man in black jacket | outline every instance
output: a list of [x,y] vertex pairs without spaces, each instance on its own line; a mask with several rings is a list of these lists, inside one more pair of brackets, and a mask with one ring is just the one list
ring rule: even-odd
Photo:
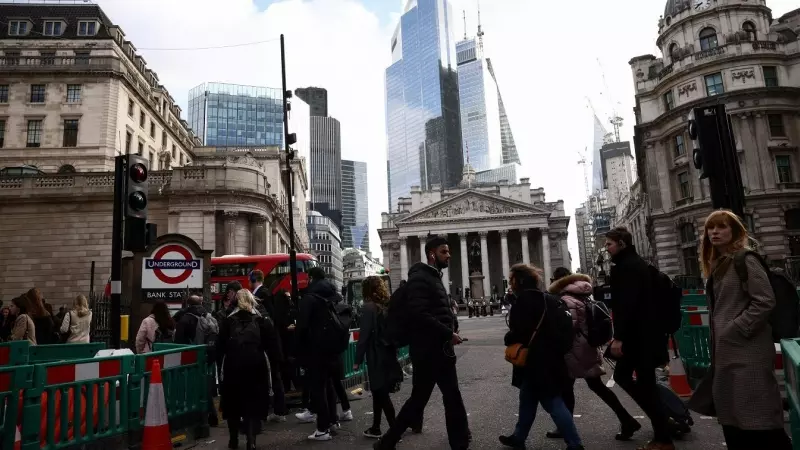
[[[646,450],[674,450],[667,417],[661,402],[656,382],[655,369],[668,361],[666,335],[658,330],[658,314],[653,301],[657,297],[652,290],[653,282],[648,265],[637,253],[632,243],[632,234],[624,227],[616,227],[607,233],[605,247],[611,256],[613,264],[610,276],[611,300],[614,322],[614,338],[610,347],[610,353],[617,361],[613,378],[637,403],[650,419],[654,430],[654,441],[648,444]],[[616,437],[620,440],[628,440],[637,429],[622,430]],[[636,381],[632,380],[635,371]]]
[[458,384],[454,346],[464,342],[456,332],[455,318],[443,283],[441,270],[448,267],[450,257],[449,246],[444,238],[434,237],[425,244],[427,263],[417,263],[409,270],[406,291],[406,318],[404,322],[410,326],[410,354],[414,370],[412,395],[401,409],[394,424],[384,436],[374,445],[374,449],[394,449],[402,434],[410,427],[415,427],[425,408],[435,385],[441,390],[445,411],[449,443],[452,449],[460,450],[469,448],[469,433],[467,416]]

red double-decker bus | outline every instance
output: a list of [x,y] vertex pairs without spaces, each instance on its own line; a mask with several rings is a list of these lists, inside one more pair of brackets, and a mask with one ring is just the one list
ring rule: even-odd
[[[282,290],[291,293],[291,282],[289,254],[251,255],[250,256],[234,255],[211,258],[211,278],[210,276],[212,298],[215,302],[224,299],[225,290],[228,283],[234,281],[239,281],[243,287],[249,287],[249,274],[255,270],[261,270],[265,275],[264,286],[274,294]],[[302,292],[308,285],[308,270],[319,265],[314,256],[309,254],[297,253],[298,290]]]

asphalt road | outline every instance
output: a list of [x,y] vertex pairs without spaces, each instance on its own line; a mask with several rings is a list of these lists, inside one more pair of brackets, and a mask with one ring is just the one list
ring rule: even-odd
[[[482,450],[503,449],[497,440],[497,435],[510,433],[517,419],[518,391],[510,385],[510,366],[503,358],[503,336],[507,328],[502,316],[484,318],[461,319],[462,335],[470,340],[457,349],[460,383],[474,439],[472,448]],[[619,450],[632,450],[653,437],[650,425],[634,402],[617,385],[612,388],[632,414],[639,419],[643,426],[632,442],[619,442],[613,439],[619,425],[610,409],[579,380],[576,384],[577,405],[575,415],[576,424],[587,449]],[[308,442],[305,437],[314,431],[314,425],[297,423],[292,414],[287,424],[268,424],[258,439],[259,448],[270,449],[302,448],[315,449],[369,449],[374,441],[362,437],[361,433],[371,425],[371,399],[352,402],[354,420],[344,424],[337,437],[327,442]],[[425,414],[424,434],[420,435],[409,435],[398,445],[398,449],[448,449],[440,392],[435,390]],[[682,450],[709,450],[725,448],[721,430],[715,419],[693,415],[695,422],[692,432],[676,445]],[[528,448],[548,450],[565,449],[563,442],[546,439],[544,433],[554,427],[550,417],[540,409],[537,419],[528,441]],[[197,448],[212,450],[225,449],[227,444],[227,429],[214,428],[210,439],[203,440]],[[392,398],[398,411],[410,393],[410,379],[401,391]]]

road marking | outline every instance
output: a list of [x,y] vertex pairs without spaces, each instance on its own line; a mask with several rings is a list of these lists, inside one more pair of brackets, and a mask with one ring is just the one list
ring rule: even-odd
[[615,381],[612,377],[606,384],[606,387],[609,388],[613,388],[615,385]]
[[583,416],[579,415],[573,415],[574,418],[580,418]]
[[634,416],[633,415],[634,419],[643,419],[646,417],[644,416]]
[[365,415],[372,415],[375,413],[371,411],[368,412],[366,412]]
[[699,418],[703,419],[708,420],[714,419],[714,417],[708,416],[702,416]]

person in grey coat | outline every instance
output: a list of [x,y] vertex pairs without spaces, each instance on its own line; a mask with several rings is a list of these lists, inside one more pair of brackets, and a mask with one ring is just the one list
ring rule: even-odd
[[389,299],[388,287],[379,276],[369,276],[362,282],[362,292],[364,300],[364,304],[362,308],[361,325],[356,352],[354,368],[356,372],[366,357],[369,386],[372,393],[373,403],[373,423],[371,427],[362,433],[365,437],[378,439],[382,436],[381,429],[381,416],[385,414],[389,427],[393,425],[396,417],[390,394],[396,391],[399,384],[403,379],[402,369],[397,359],[397,349],[385,340],[383,334]]
[[706,220],[701,250],[701,263],[710,290],[709,307],[712,346],[711,379],[711,394],[718,419],[723,429],[728,450],[753,450],[757,449],[788,450],[792,448],[784,428],[781,396],[774,372],[775,349],[769,319],[776,302],[766,271],[756,255],[745,255],[748,276],[745,287],[736,272],[733,261],[738,252],[747,250],[748,235],[740,219],[730,211],[714,211]]

